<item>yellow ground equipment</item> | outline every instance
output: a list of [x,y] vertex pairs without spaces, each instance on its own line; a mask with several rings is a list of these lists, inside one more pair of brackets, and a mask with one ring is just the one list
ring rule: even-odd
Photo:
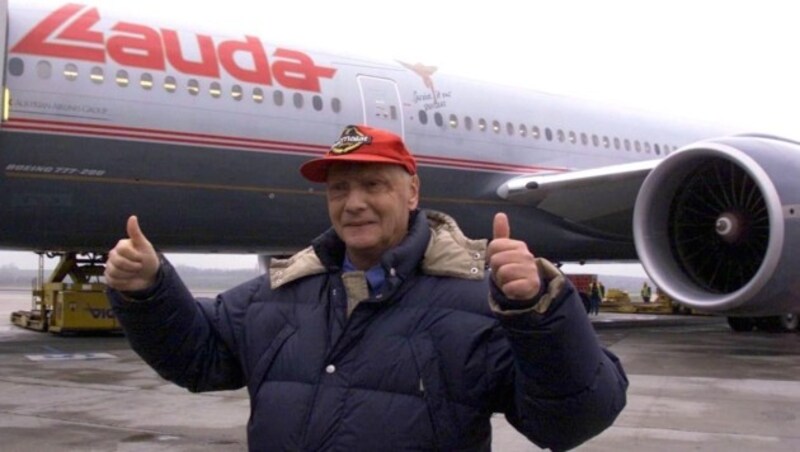
[[[104,259],[95,257],[80,258],[74,253],[61,253],[60,262],[45,283],[43,276],[44,272],[43,257],[40,253],[39,276],[33,285],[32,296],[32,306],[30,311],[16,311],[11,314],[12,323],[25,328],[40,331],[49,331],[55,333],[80,332],[114,332],[122,330],[110,308],[110,304],[105,293],[106,285],[99,281],[104,269]],[[72,283],[64,282],[68,276]]]

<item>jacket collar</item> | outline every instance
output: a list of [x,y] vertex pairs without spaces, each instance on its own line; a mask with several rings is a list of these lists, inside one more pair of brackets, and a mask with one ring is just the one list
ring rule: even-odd
[[[405,280],[419,267],[424,274],[478,280],[484,277],[486,247],[487,243],[486,239],[473,240],[466,237],[459,228],[454,219],[441,212],[416,210],[411,214],[409,232],[399,245],[387,251],[381,258],[381,265],[389,275]],[[340,271],[345,251],[345,245],[331,227],[314,240],[310,246],[287,259],[271,259],[269,271],[271,288],[275,289],[281,286],[304,277],[323,273]]]

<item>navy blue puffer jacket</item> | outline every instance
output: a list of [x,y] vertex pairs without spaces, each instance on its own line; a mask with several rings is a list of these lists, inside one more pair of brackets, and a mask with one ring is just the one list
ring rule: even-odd
[[379,293],[369,295],[362,272],[341,273],[345,247],[332,229],[316,239],[311,247],[286,260],[273,262],[269,273],[219,295],[215,300],[194,300],[168,262],[163,262],[157,285],[140,301],[111,290],[113,307],[134,349],[165,378],[196,392],[247,387],[252,401],[247,440],[252,451],[490,450],[492,412],[503,412],[511,424],[540,447],[565,449],[576,446],[609,426],[625,405],[626,377],[617,359],[599,345],[576,291],[554,267],[540,260],[540,271],[548,287],[532,309],[503,310],[510,305],[491,284],[484,266],[486,242],[466,239],[449,216],[431,212],[414,215],[408,237],[381,259],[387,278]]

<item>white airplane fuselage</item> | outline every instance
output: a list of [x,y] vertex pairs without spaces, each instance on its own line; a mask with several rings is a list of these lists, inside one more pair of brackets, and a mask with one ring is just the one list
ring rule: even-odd
[[[129,214],[137,214],[150,239],[164,251],[285,253],[297,250],[329,226],[323,186],[303,180],[297,169],[305,160],[322,155],[347,124],[369,124],[401,134],[418,161],[422,185],[421,207],[451,213],[470,237],[489,237],[494,212],[508,212],[514,236],[526,241],[536,253],[557,261],[638,259],[643,255],[634,243],[634,203],[645,176],[663,160],[680,159],[696,141],[736,133],[553,95],[448,76],[418,62],[376,61],[287,47],[247,34],[232,36],[174,28],[158,19],[132,22],[89,4],[54,3],[32,7],[13,0],[9,6],[4,78],[4,115],[0,133],[0,247],[11,249],[104,252],[117,241]],[[635,177],[622,177],[622,168],[635,168]]]

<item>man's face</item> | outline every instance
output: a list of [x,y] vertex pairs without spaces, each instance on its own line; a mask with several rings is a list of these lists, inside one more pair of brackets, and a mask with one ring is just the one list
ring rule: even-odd
[[355,266],[360,269],[366,269],[378,263],[380,257],[385,251],[398,244],[406,236],[410,211],[418,207],[419,181],[418,176],[411,176],[400,166],[388,164],[351,164],[339,163],[331,166],[328,172],[327,183],[327,195],[329,215],[334,229],[346,245],[348,255]]

